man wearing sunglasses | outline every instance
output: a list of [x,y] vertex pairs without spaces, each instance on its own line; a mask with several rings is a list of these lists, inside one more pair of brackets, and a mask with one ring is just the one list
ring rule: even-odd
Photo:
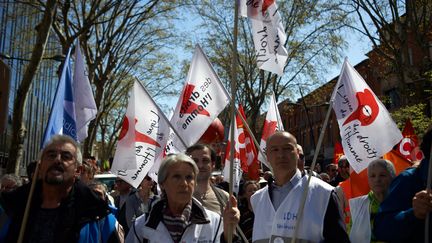
[[[82,156],[77,143],[71,137],[55,134],[42,150],[40,158],[40,167],[32,199],[27,223],[25,229],[23,242],[87,242],[91,239],[99,239],[98,242],[121,242],[123,237],[122,232],[113,214],[111,214],[107,203],[92,192],[87,186],[77,179],[79,172],[79,167],[82,163]],[[0,242],[16,242],[21,228],[31,183],[9,193],[2,193],[0,197],[0,204],[8,218],[1,226]]]

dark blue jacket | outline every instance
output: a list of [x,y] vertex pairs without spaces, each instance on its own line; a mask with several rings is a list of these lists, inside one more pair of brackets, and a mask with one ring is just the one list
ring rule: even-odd
[[374,234],[377,240],[392,242],[424,242],[424,236],[425,220],[417,219],[414,215],[412,204],[412,200],[415,194],[420,191],[425,190],[426,186],[428,167],[429,163],[427,159],[423,160],[418,168],[410,168],[404,171],[394,179],[390,186],[388,195],[385,200],[381,203],[379,211],[376,216],[374,222]]
[[[55,242],[67,243],[84,242],[120,242],[120,236],[117,230],[115,217],[111,212],[107,203],[98,197],[85,185],[77,180],[68,196],[61,203],[59,210],[61,220],[55,230]],[[10,193],[2,193],[0,197],[0,204],[4,211],[0,216],[0,222],[2,222],[0,233],[0,242],[16,242],[18,237],[25,207],[31,184],[27,184]],[[25,234],[24,242],[28,242],[27,238],[32,228],[35,213],[39,208],[42,202],[41,193],[41,181],[36,184]]]

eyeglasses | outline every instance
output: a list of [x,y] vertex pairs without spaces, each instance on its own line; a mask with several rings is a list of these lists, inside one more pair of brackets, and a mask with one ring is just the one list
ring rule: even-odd
[[60,155],[61,160],[66,161],[70,161],[74,159],[75,157],[71,152],[67,151],[62,151],[50,150],[45,153],[45,158],[46,158],[51,161],[56,159],[59,153]]

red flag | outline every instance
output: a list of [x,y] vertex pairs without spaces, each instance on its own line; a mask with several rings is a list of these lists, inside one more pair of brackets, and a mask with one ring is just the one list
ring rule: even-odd
[[[255,179],[253,180],[259,179],[259,171],[260,167],[258,161],[258,155],[257,150],[253,141],[252,137],[246,129],[243,129],[244,135],[244,149],[246,156],[246,158],[248,169],[247,168],[248,174],[250,179]],[[239,112],[246,122],[246,118],[244,110],[242,106],[243,105],[239,105]],[[242,152],[242,148],[240,148],[240,152]]]
[[338,141],[337,140],[334,146],[334,150],[333,161],[334,164],[338,164],[338,161],[341,156],[344,155],[343,147],[342,146],[340,142]]
[[399,154],[408,160],[411,161],[423,160],[423,154],[420,149],[419,147],[419,143],[417,135],[416,135],[412,124],[409,118],[408,120],[406,120],[405,126],[402,133],[403,137],[401,141],[398,145],[398,150]]

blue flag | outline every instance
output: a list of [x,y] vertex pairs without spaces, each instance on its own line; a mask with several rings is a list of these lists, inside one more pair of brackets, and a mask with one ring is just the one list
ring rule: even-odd
[[76,140],[76,133],[75,112],[73,96],[72,81],[72,75],[70,55],[71,49],[69,49],[68,53],[65,60],[62,72],[57,89],[54,99],[47,127],[46,128],[42,145],[42,147],[46,144],[53,135],[58,134],[62,134],[67,135],[71,137]]

